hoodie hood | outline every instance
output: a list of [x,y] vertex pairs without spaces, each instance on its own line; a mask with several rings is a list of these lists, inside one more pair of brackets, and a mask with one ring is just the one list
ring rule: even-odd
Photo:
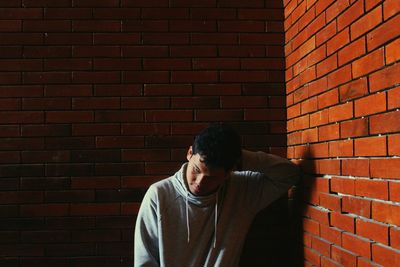
[[189,189],[188,190],[188,186],[186,178],[186,171],[188,163],[186,161],[186,163],[182,165],[181,169],[175,174],[174,180],[173,182],[175,187],[179,193],[181,195],[185,198],[191,203],[201,207],[212,205],[215,205],[216,201],[215,201],[220,190],[212,194],[204,196],[197,196],[191,193]]

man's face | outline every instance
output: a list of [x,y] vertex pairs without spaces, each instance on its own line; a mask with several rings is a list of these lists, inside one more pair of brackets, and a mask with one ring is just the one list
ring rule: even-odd
[[189,189],[192,194],[200,196],[208,195],[218,190],[219,186],[225,182],[225,180],[229,178],[229,172],[227,172],[222,168],[209,169],[204,162],[202,158],[199,154],[193,154],[192,147],[190,147],[187,153],[188,167],[187,165],[186,177]]

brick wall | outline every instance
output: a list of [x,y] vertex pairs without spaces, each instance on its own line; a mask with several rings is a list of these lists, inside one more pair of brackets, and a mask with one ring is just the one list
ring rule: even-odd
[[277,0],[218,1],[214,0],[191,1],[169,0],[0,0],[0,266],[132,266],[133,230],[136,214],[145,189],[150,183],[174,173],[185,159],[186,151],[195,133],[212,121],[226,121],[232,123],[243,136],[244,145],[249,148],[260,149],[282,155],[286,154],[286,121],[284,75],[284,62],[283,3]]
[[400,158],[400,87],[400,63],[399,15],[400,5],[399,0],[321,0],[299,1],[285,1],[286,64],[288,131],[288,155],[302,165],[306,173],[303,198],[305,203],[302,215],[304,266],[400,266]]

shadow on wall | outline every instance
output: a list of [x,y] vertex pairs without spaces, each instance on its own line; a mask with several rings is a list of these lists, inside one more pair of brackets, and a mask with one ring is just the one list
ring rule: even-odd
[[288,194],[273,203],[258,214],[253,223],[248,234],[243,250],[240,263],[240,267],[246,267],[250,266],[255,267],[289,267],[304,266],[304,243],[303,234],[304,228],[303,215],[306,210],[307,203],[313,202],[312,198],[317,196],[312,195],[314,185],[316,180],[315,173],[317,173],[313,156],[309,151],[300,157],[303,159],[295,163],[300,167],[302,175],[300,182],[289,190]]

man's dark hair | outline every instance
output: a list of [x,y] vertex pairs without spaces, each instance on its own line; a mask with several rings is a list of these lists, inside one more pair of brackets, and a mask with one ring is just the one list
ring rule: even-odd
[[241,156],[241,139],[237,132],[231,127],[222,123],[213,123],[207,128],[201,131],[196,137],[192,146],[193,154],[199,154],[204,160],[207,167],[212,168],[224,168],[225,172],[231,170],[238,162]]

